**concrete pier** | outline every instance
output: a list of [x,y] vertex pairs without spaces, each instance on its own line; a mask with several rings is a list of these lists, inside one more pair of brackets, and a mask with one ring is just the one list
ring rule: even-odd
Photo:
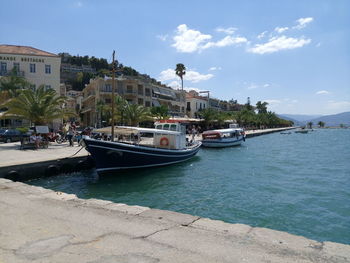
[[341,263],[350,262],[350,246],[331,242],[320,242],[278,231],[261,228],[254,228],[247,225],[226,223],[195,216],[137,206],[131,206],[101,200],[91,199],[86,200],[77,198],[74,194],[67,194],[4,179],[0,179],[0,263],[21,262],[59,263],[74,262],[104,263],[129,262],[236,262],[304,262],[333,262]]

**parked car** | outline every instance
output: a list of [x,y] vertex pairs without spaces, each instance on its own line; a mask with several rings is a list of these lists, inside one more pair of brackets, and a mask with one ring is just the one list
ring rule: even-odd
[[19,130],[13,129],[8,129],[0,133],[0,142],[4,142],[6,143],[19,141],[26,135],[22,134]]

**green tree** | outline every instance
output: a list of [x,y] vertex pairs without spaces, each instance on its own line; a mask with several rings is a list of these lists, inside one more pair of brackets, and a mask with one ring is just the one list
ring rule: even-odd
[[325,124],[323,121],[319,121],[318,124],[318,125],[320,128],[324,128]]
[[163,105],[155,107],[153,107],[151,108],[151,112],[152,116],[157,118],[157,120],[162,120],[169,119],[169,110],[167,106]]
[[185,68],[184,64],[180,63],[176,65],[176,67],[175,71],[176,75],[180,77],[181,81],[181,88],[183,92],[183,77],[186,73],[186,66]]
[[2,101],[0,101],[0,103],[2,103],[7,99],[18,96],[19,91],[29,87],[30,83],[26,81],[24,77],[18,76],[18,73],[15,67],[10,73],[8,76],[1,77],[0,80],[0,91],[2,99]]
[[133,126],[138,126],[141,121],[151,120],[151,114],[147,108],[141,105],[127,103],[126,107],[125,108],[125,118],[128,125]]
[[63,106],[66,101],[65,97],[58,96],[55,90],[51,89],[45,90],[44,86],[40,86],[37,90],[34,91],[30,89],[22,90],[17,97],[15,97],[6,102],[3,106],[9,109],[4,113],[3,118],[14,117],[21,119],[25,119],[29,120],[32,124],[39,125],[47,124],[52,121],[56,119],[62,118],[65,116],[74,116],[75,114],[71,112],[67,112]]
[[257,109],[259,114],[263,113],[267,113],[267,107],[268,103],[267,102],[263,102],[259,101],[256,103],[256,109]]
[[307,125],[308,128],[311,129],[312,129],[313,123],[314,122],[308,122]]
[[217,115],[217,111],[211,108],[206,108],[199,112],[199,116],[204,120],[204,123],[207,129],[209,126],[209,124],[213,123],[216,119]]

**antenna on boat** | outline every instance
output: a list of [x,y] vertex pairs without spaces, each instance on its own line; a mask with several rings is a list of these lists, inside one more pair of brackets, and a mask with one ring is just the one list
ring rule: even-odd
[[115,93],[115,52],[113,49],[112,71],[112,91],[111,110],[112,114],[111,123],[111,140],[113,143],[114,139],[114,112],[115,96],[114,91]]

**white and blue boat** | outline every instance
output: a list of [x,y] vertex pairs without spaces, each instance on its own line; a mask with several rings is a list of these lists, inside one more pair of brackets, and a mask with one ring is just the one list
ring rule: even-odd
[[227,129],[221,129],[211,130],[203,132],[202,137],[202,145],[205,147],[218,148],[241,145],[245,140],[245,133],[243,129],[241,128],[229,128]]
[[[201,142],[188,143],[186,140],[185,127],[178,123],[156,123],[156,129],[120,126],[115,128],[116,141],[107,141],[88,138],[83,139],[87,149],[91,154],[95,162],[97,172],[101,172],[125,169],[142,168],[170,165],[188,160],[197,154],[200,148]],[[104,130],[97,130],[97,132],[107,132],[111,130],[110,127]]]

